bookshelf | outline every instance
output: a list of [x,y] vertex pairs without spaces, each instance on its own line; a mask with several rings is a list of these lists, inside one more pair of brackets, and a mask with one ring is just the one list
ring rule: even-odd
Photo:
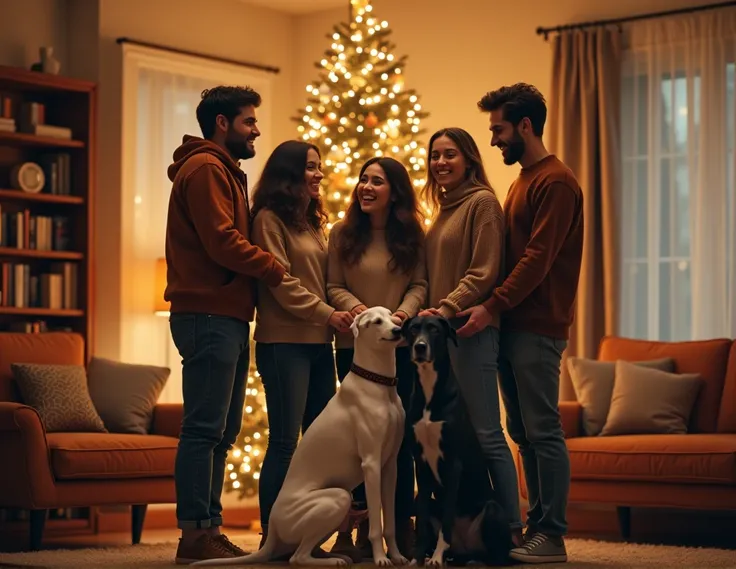
[[12,67],[0,66],[0,331],[16,331],[34,333],[68,329],[84,336],[87,360],[93,351],[93,228],[95,177],[96,87],[94,83]]

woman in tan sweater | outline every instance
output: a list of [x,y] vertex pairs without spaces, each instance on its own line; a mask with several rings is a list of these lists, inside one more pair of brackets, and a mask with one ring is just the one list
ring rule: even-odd
[[[327,295],[331,305],[356,315],[370,307],[380,305],[392,310],[397,324],[415,315],[425,303],[427,285],[424,258],[424,233],[411,180],[404,166],[393,158],[372,158],[363,165],[344,220],[336,224],[331,231],[329,242]],[[412,531],[411,522],[414,493],[414,465],[409,440],[405,438],[397,459],[396,515],[397,541],[403,554],[409,557]],[[408,410],[414,381],[414,367],[407,347],[397,347],[397,391],[405,410]],[[332,551],[349,555],[355,559],[372,556],[367,519],[359,527],[357,545],[353,544],[350,532],[341,532]],[[341,382],[349,371],[353,356],[353,338],[351,334],[337,334],[336,339],[336,359],[338,376]],[[365,487],[361,485],[354,492],[354,510],[366,509]]]
[[[443,315],[457,330],[467,319],[455,318],[458,312],[487,300],[502,277],[501,273],[504,241],[504,220],[501,205],[487,178],[478,147],[472,137],[461,128],[447,128],[434,133],[429,142],[429,176],[423,191],[435,214],[427,236],[426,254],[429,286],[428,307],[425,312]],[[515,538],[520,538],[521,527],[518,486],[515,465],[501,426],[497,374],[497,364],[499,345],[499,322],[494,323],[471,338],[458,338],[458,346],[450,345],[451,364],[465,400],[501,504],[507,513]]]
[[255,332],[257,368],[264,385],[269,420],[269,440],[261,471],[259,490],[260,513],[264,541],[267,534],[270,511],[283,483],[301,430],[305,431],[336,392],[335,364],[332,343],[335,329],[345,332],[353,321],[348,311],[337,311],[326,302],[327,243],[323,231],[326,216],[322,207],[319,191],[322,177],[319,151],[315,146],[301,141],[286,141],[276,148],[267,161],[254,193],[252,243],[271,253],[287,269],[283,281],[273,288],[263,281],[259,281]]

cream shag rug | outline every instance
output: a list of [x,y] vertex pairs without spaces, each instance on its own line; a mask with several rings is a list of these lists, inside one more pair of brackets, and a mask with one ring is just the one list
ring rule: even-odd
[[[736,569],[736,550],[634,544],[576,539],[567,539],[568,563],[537,565],[541,567],[572,569],[599,569],[610,568],[645,569],[719,569],[723,568]],[[20,567],[78,569],[104,568],[117,569],[177,567],[173,562],[177,543],[159,543],[115,547],[66,550],[59,549],[25,553],[0,554],[0,567]],[[251,538],[232,538],[234,542],[248,551],[258,547],[258,535]],[[367,563],[356,566],[367,569],[375,566]],[[287,565],[285,562],[271,565]]]

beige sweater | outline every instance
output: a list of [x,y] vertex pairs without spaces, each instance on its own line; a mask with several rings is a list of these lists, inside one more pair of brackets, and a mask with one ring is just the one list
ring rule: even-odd
[[[338,255],[336,244],[343,224],[339,221],[330,231],[328,264],[327,293],[329,303],[338,310],[350,311],[355,307],[362,304],[367,307],[384,306],[393,312],[402,311],[410,317],[415,316],[421,307],[425,305],[427,288],[426,271],[423,251],[418,251],[418,264],[411,274],[390,271],[388,267],[391,257],[386,241],[384,230],[372,230],[372,239],[359,262],[351,266],[344,265]],[[353,348],[353,338],[351,334],[336,333],[336,348]]]
[[427,233],[427,267],[429,282],[429,307],[438,309],[443,316],[451,318],[458,312],[487,300],[503,276],[501,272],[503,256],[504,223],[502,208],[496,196],[489,189],[472,187],[461,187],[442,196],[439,214]]
[[334,310],[326,301],[327,243],[325,237],[311,229],[300,231],[287,227],[271,210],[261,210],[255,217],[251,234],[251,242],[272,254],[286,268],[286,275],[279,286],[272,288],[262,281],[258,282],[258,297],[254,338],[256,342],[271,343],[332,343],[334,329],[327,323]]

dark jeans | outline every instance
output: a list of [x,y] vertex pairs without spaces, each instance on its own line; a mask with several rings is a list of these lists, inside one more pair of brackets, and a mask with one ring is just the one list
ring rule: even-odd
[[501,391],[507,415],[507,429],[511,438],[519,447],[522,456],[529,503],[527,526],[530,531],[538,531],[551,536],[563,536],[567,533],[566,509],[570,483],[570,461],[564,438],[558,406],[561,356],[566,346],[566,341],[531,333],[506,331],[500,334],[499,372]]
[[176,513],[178,528],[183,529],[205,528],[222,525],[222,509],[221,496],[224,483],[227,453],[235,442],[241,428],[247,374],[249,366],[249,323],[233,318],[208,314],[189,314],[175,313],[170,316],[170,328],[173,340],[182,358],[183,407],[184,413],[175,464],[175,482],[177,501]]
[[260,343],[256,344],[256,365],[264,386],[269,426],[268,447],[263,461],[259,483],[259,498],[261,525],[267,526],[271,510],[285,479],[292,457],[297,445],[300,429],[303,433],[322,411],[336,391],[335,361],[331,344]]
[[[395,516],[397,521],[404,521],[413,516],[415,479],[414,461],[411,450],[411,439],[408,435],[409,421],[406,420],[404,438],[397,459],[397,480],[395,496]],[[400,347],[396,349],[397,376],[398,380],[397,391],[407,416],[414,386],[416,369],[410,358],[410,351],[408,347]],[[336,361],[338,377],[341,382],[347,375],[353,360],[354,349],[336,349]],[[357,506],[363,509],[367,508],[367,500],[365,494],[365,487],[362,482],[353,492],[353,499]]]

